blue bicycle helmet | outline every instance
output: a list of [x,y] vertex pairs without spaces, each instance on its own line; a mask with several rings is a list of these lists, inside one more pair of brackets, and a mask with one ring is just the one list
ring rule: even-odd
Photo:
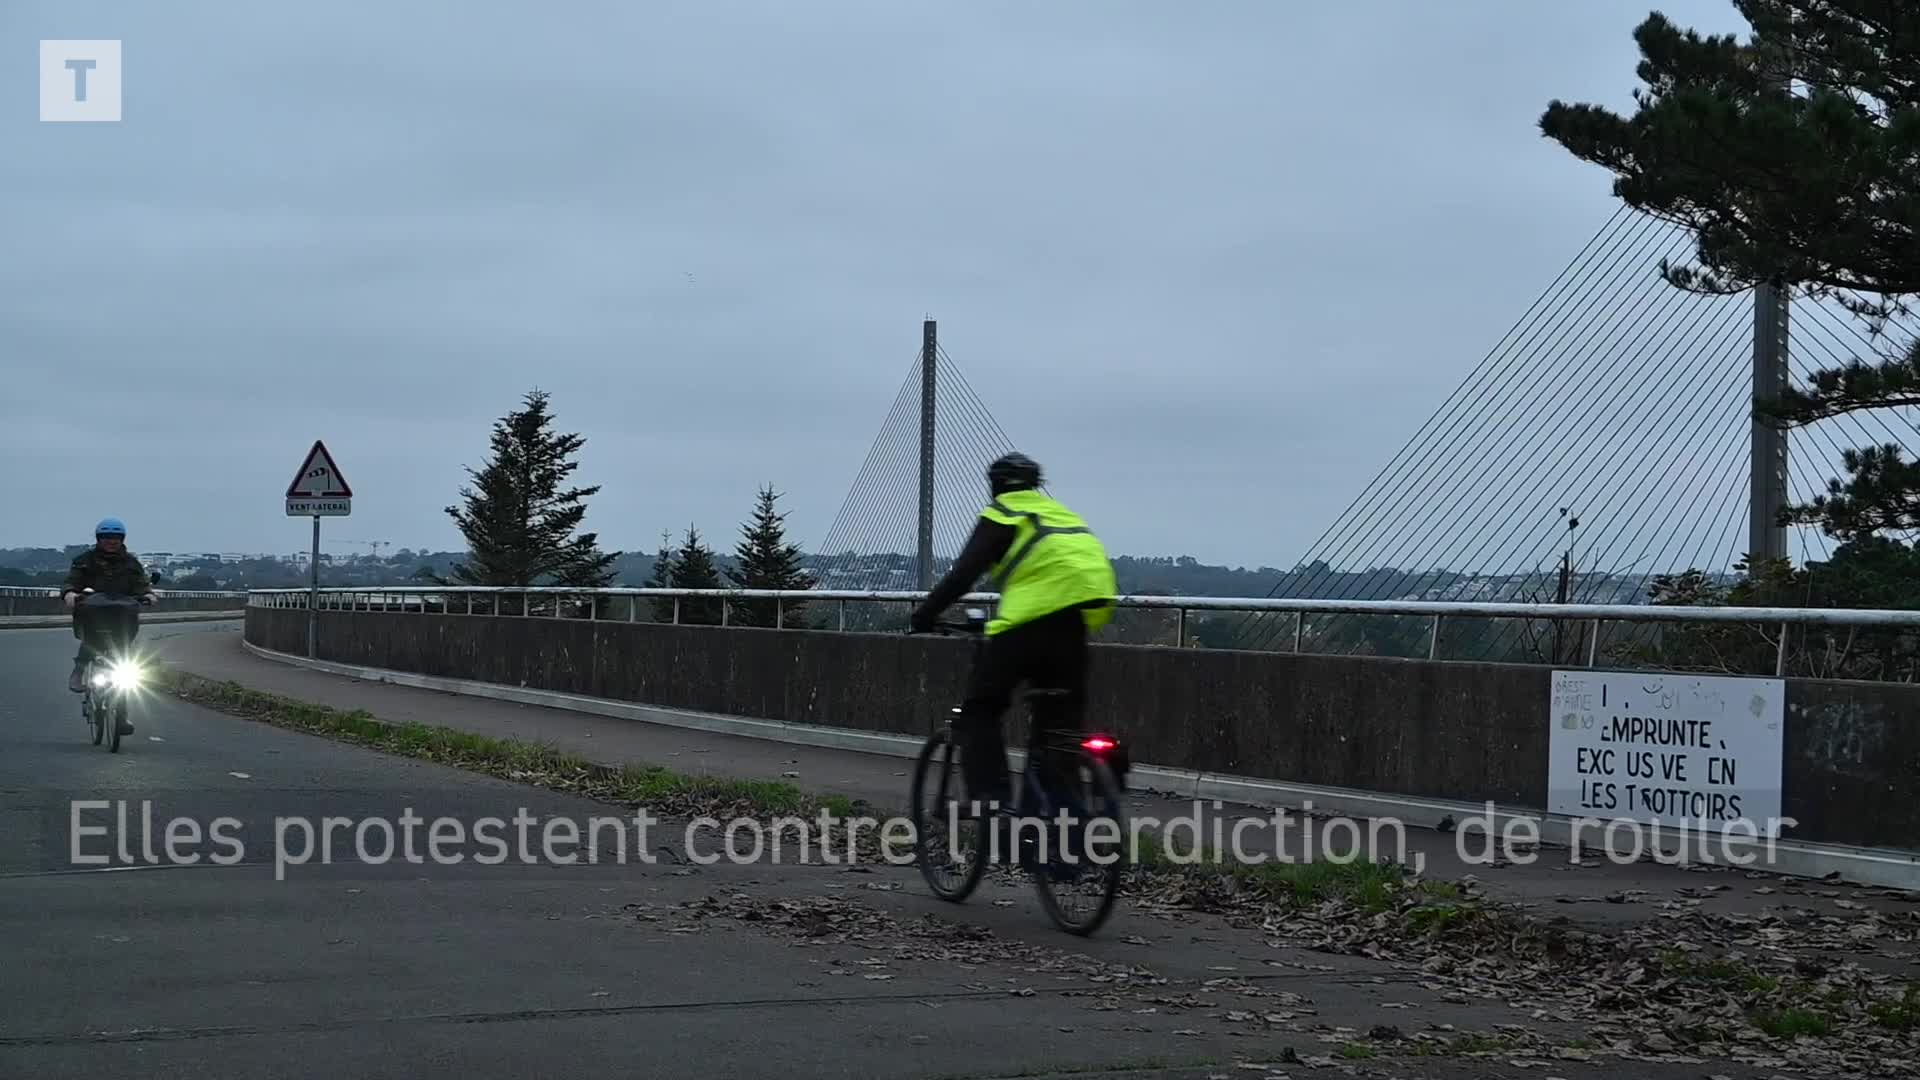
[[101,520],[96,527],[95,532],[96,539],[109,536],[125,539],[127,532],[124,524],[117,518],[109,517]]

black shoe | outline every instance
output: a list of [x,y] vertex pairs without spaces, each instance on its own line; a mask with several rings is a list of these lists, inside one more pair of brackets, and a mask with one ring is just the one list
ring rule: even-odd
[[118,721],[118,734],[124,736],[133,733],[134,727],[129,720],[122,719]]

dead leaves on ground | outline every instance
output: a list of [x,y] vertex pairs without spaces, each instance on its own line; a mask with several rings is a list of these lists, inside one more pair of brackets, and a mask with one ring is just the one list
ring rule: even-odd
[[[1895,977],[1868,969],[1846,955],[1915,939],[1914,913],[1834,905],[1828,911],[1788,908],[1744,915],[1702,912],[1690,897],[1659,903],[1655,918],[1623,927],[1594,928],[1496,903],[1469,888],[1459,900],[1438,903],[1411,892],[1385,911],[1369,911],[1339,899],[1305,907],[1278,905],[1223,879],[1176,874],[1132,889],[1138,913],[1177,922],[1203,911],[1260,936],[1269,949],[1302,949],[1371,959],[1401,968],[1442,1001],[1515,1006],[1534,1022],[1505,1025],[1490,1036],[1456,1033],[1443,1024],[1412,1032],[1382,1024],[1356,1036],[1388,1056],[1472,1056],[1541,1064],[1615,1059],[1696,1064],[1726,1062],[1819,1075],[1895,1075],[1920,1072],[1920,994]],[[1082,999],[1095,1011],[1144,1015],[1205,1013],[1230,1034],[1299,1035],[1319,1015],[1310,999],[1235,976],[1204,980],[1170,980],[1142,964],[1121,964],[1061,948],[1020,942],[930,914],[917,919],[896,918],[845,896],[766,900],[735,892],[675,906],[673,920],[697,927],[721,920],[759,926],[798,947],[847,946],[870,951],[877,966],[939,978],[984,994],[1049,992]],[[1543,1022],[1584,1023],[1587,1035],[1577,1040],[1540,1031]],[[1415,908],[1448,910],[1446,918],[1414,916]],[[844,960],[829,973],[853,972]]]

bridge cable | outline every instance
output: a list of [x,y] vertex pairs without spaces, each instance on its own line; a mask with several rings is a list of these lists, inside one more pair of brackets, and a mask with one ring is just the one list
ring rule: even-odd
[[[1515,334],[1534,323],[1541,305],[1565,288],[1569,274],[1584,278],[1600,258],[1593,248],[1605,238],[1611,238],[1611,226],[1629,213],[1628,208],[1622,203],[1582,249],[1542,292],[1473,371],[1457,385],[1454,391],[1363,489],[1322,535],[1307,548],[1309,552],[1322,549],[1364,503],[1376,487],[1389,478],[1396,475],[1415,450],[1423,445],[1429,430],[1444,417],[1459,398],[1468,393],[1477,379],[1488,375],[1489,368]],[[1272,597],[1284,583],[1284,579],[1266,594]],[[1493,369],[1495,376],[1504,368],[1504,362]]]
[[[1547,368],[1548,379],[1542,380],[1538,370],[1532,371],[1533,378],[1529,380],[1535,387],[1534,393],[1525,395],[1525,402],[1529,405],[1544,392],[1550,392],[1552,388],[1565,385],[1569,372],[1577,370],[1582,357],[1578,346],[1562,351],[1558,364]],[[1369,562],[1373,572],[1363,575],[1343,575],[1345,587],[1338,590],[1342,594],[1353,593],[1357,589],[1370,591],[1385,573],[1397,571],[1403,576],[1410,572],[1418,574],[1424,568],[1416,566],[1403,570],[1392,561],[1376,559]],[[1421,473],[1441,470],[1452,475],[1454,481],[1446,486],[1457,489],[1474,490],[1477,484],[1462,481],[1462,466],[1443,454],[1429,454]],[[1464,414],[1453,417],[1448,434],[1459,431],[1480,420],[1492,406],[1504,404],[1499,394],[1481,394],[1476,407],[1468,409]],[[1367,515],[1351,533],[1335,558],[1340,558],[1353,549],[1356,543],[1367,544],[1367,531],[1364,527],[1379,516],[1375,513]],[[1627,301],[1621,298],[1621,294],[1631,289],[1631,282],[1616,285],[1610,291],[1613,304],[1608,308],[1588,308],[1596,315],[1588,322],[1594,322],[1605,312],[1616,312]],[[1430,509],[1420,504],[1426,500],[1402,497],[1398,517],[1403,520],[1408,513],[1416,513]],[[1508,384],[1518,382],[1523,378],[1527,365],[1523,362],[1532,357],[1526,353],[1516,353],[1516,357],[1522,361],[1504,381]],[[1292,591],[1296,595],[1309,595],[1325,591],[1320,582],[1310,578],[1308,584],[1315,587],[1303,589],[1296,586]],[[1441,530],[1447,527],[1449,514],[1453,513],[1459,500],[1455,499],[1442,513],[1436,524]],[[1422,546],[1418,535],[1402,545],[1401,551],[1395,558],[1403,558],[1409,544],[1416,550]],[[1617,248],[1617,243],[1608,242],[1601,247],[1602,253],[1610,256]],[[1634,236],[1641,237],[1649,231],[1648,223],[1642,220]],[[1497,468],[1504,448],[1496,451],[1492,464]],[[1581,342],[1591,339],[1595,332],[1595,327],[1589,327]],[[1327,570],[1322,572],[1322,582],[1326,573],[1339,573],[1336,567],[1327,565]],[[1590,274],[1575,280],[1576,286],[1584,286]],[[1483,459],[1477,467],[1483,471],[1486,463]],[[1270,625],[1269,630],[1276,632],[1282,628]],[[1321,555],[1322,565],[1327,564],[1326,555]],[[1462,567],[1461,571],[1471,571],[1474,567]],[[1538,334],[1530,336],[1530,341],[1537,338]],[[1431,542],[1424,546],[1430,551]],[[1470,454],[1473,448],[1467,447]]]
[[835,572],[832,577],[832,587],[851,589],[865,588],[867,580],[873,576],[871,569],[857,569],[870,561],[871,551],[863,551],[866,524],[871,518],[875,498],[885,487],[874,480],[882,470],[890,470],[889,460],[894,458],[907,405],[918,386],[916,358],[908,372],[837,517],[816,551]]
[[[1545,466],[1525,482],[1537,489],[1546,488],[1544,503],[1535,499],[1535,513],[1544,518],[1556,503],[1567,506],[1588,525],[1587,538],[1595,535],[1593,527],[1608,519],[1597,517],[1598,508],[1590,505],[1594,484],[1588,467],[1612,456],[1620,467],[1597,477],[1601,490],[1632,482],[1650,442],[1655,446],[1670,442],[1674,428],[1683,431],[1694,425],[1691,417],[1677,411],[1665,424],[1651,423],[1640,426],[1640,438],[1629,447],[1603,447],[1606,433],[1632,415],[1643,414],[1650,402],[1658,400],[1663,391],[1678,397],[1688,388],[1681,386],[1678,392],[1660,377],[1708,377],[1715,356],[1702,345],[1739,315],[1730,305],[1724,305],[1718,325],[1708,326],[1705,318],[1693,323],[1699,333],[1681,342],[1673,339],[1687,334],[1683,324],[1665,339],[1643,350],[1640,362],[1628,371],[1608,374],[1605,383],[1626,390],[1615,395],[1615,407],[1604,416],[1591,417],[1587,428],[1590,438],[1571,456],[1563,451],[1556,465]],[[1484,539],[1466,558],[1462,571],[1496,573],[1539,549],[1525,543],[1489,550]],[[1705,357],[1707,369],[1697,371],[1678,363],[1659,369],[1675,356]],[[1699,308],[1682,298],[1662,326]],[[1607,387],[1582,385],[1568,399],[1570,403],[1592,390],[1603,390]],[[1556,519],[1540,527],[1551,537],[1562,531]],[[1560,409],[1549,418],[1548,427],[1565,418],[1570,410]],[[1580,494],[1555,494],[1577,486]]]
[[[1581,356],[1575,349],[1563,353],[1557,366],[1547,369],[1547,379],[1541,379],[1539,370],[1527,371],[1529,355],[1522,354],[1523,361],[1505,381],[1508,385],[1529,377],[1536,389],[1522,405],[1530,405],[1535,397],[1564,385],[1569,373],[1577,370]],[[1468,466],[1452,460],[1446,451],[1427,454],[1426,468],[1410,482],[1430,491],[1441,475],[1453,478],[1448,487],[1471,490],[1479,486],[1479,478],[1461,471]],[[1378,551],[1368,558],[1369,574],[1344,574],[1333,591],[1333,598],[1363,597],[1376,591],[1376,584],[1382,575],[1400,568],[1393,565],[1399,556],[1382,560]],[[1482,393],[1476,406],[1455,419],[1449,434],[1465,431],[1491,418],[1487,413],[1504,404],[1502,392]],[[1431,511],[1422,497],[1408,492],[1386,502],[1394,508],[1393,522],[1404,532],[1407,515]],[[1332,560],[1358,555],[1354,545],[1371,546],[1377,542],[1377,533],[1370,534],[1364,521],[1353,533],[1343,551],[1330,559],[1324,553],[1318,560],[1332,572],[1338,572]],[[1481,459],[1491,450],[1496,467],[1503,448],[1480,444]],[[1307,594],[1327,593],[1325,588],[1312,588]],[[1417,534],[1406,541],[1417,546],[1419,540]],[[1453,512],[1454,506],[1441,509],[1443,515]],[[1445,529],[1445,518],[1433,523]],[[1596,308],[1595,321],[1606,308]],[[1471,455],[1476,448],[1471,445],[1466,448]]]
[[[1623,340],[1615,350],[1603,353],[1599,343],[1588,355],[1601,354],[1596,363],[1582,364],[1589,372],[1570,387],[1555,390],[1537,407],[1539,423],[1518,433],[1492,460],[1516,465],[1501,476],[1500,500],[1511,506],[1525,500],[1528,488],[1535,492],[1532,512],[1544,518],[1564,496],[1557,494],[1582,468],[1600,460],[1600,443],[1625,414],[1639,411],[1661,386],[1655,376],[1673,343],[1669,338],[1639,345],[1636,362],[1633,344]],[[1483,529],[1461,555],[1458,571],[1468,574],[1496,574],[1518,566],[1533,547],[1523,538],[1529,527],[1511,519],[1506,527],[1488,506]],[[1677,322],[1691,305],[1666,289],[1672,302],[1662,317],[1636,310],[1629,318],[1654,335],[1677,332]],[[1445,539],[1441,529],[1435,529],[1426,545],[1413,553],[1406,569],[1416,574],[1442,568],[1436,548]],[[1553,437],[1555,429],[1585,430],[1585,443],[1566,443],[1552,462],[1542,460],[1551,449],[1521,441]],[[1603,416],[1577,417],[1582,402],[1592,396],[1602,400],[1613,390],[1613,408]],[[1485,488],[1460,484],[1461,492],[1442,516],[1472,515],[1466,499]],[[1501,545],[1502,528],[1506,537],[1523,536],[1517,544]],[[1622,370],[1610,370],[1607,362],[1623,360]],[[1537,409],[1531,398],[1522,408],[1532,413]],[[1395,563],[1407,558],[1405,551],[1390,556]],[[1556,520],[1543,528],[1558,532]],[[1658,428],[1646,425],[1642,436]],[[1558,408],[1547,404],[1558,399]]]
[[889,515],[876,511],[888,494],[897,490],[896,474],[899,468],[899,450],[917,381],[911,370],[894,407],[889,413],[875,445],[874,457],[869,468],[863,471],[849,495],[849,507],[836,526],[833,552],[844,550],[852,554],[853,560],[845,569],[845,580],[839,583],[847,588],[860,589],[873,587],[883,572],[875,545],[870,541],[873,522],[886,520]]
[[[1661,515],[1657,508],[1704,507],[1693,491],[1701,475],[1695,465],[1701,449],[1711,442],[1718,445],[1704,460],[1711,462],[1731,460],[1745,428],[1746,411],[1739,392],[1750,376],[1741,339],[1747,335],[1735,333],[1720,351],[1722,375],[1715,393],[1703,399],[1719,406],[1712,422],[1687,425],[1693,429],[1675,453],[1670,453],[1666,471],[1654,483],[1654,489],[1638,500],[1642,507],[1653,506],[1656,512],[1645,515],[1631,537],[1619,532],[1596,557],[1594,550],[1597,541],[1589,539],[1584,555],[1576,552],[1574,588],[1569,598],[1579,602],[1623,602],[1616,580],[1609,595],[1598,595],[1598,590],[1622,569],[1610,565],[1622,543],[1630,553],[1651,528],[1653,535],[1627,569],[1647,565],[1662,535],[1668,538],[1657,562],[1666,562],[1690,541],[1687,529],[1675,534],[1671,513]],[[1597,505],[1588,499],[1569,500],[1583,521],[1606,520],[1617,496],[1633,494],[1632,481],[1638,478],[1629,470],[1617,470],[1606,497]],[[1489,659],[1500,659],[1511,646],[1511,633],[1493,636],[1486,644]],[[1552,545],[1566,530],[1557,521],[1547,528],[1541,546]],[[1642,589],[1659,571],[1647,566],[1636,586]],[[1666,429],[1647,429],[1659,435],[1656,446],[1672,442]]]
[[[1550,308],[1541,309],[1543,301],[1559,299],[1560,287],[1549,290],[1485,361],[1461,383],[1455,392],[1390,463],[1325,535],[1308,550],[1308,555],[1327,550],[1327,544],[1347,528],[1362,536],[1375,525],[1380,509],[1397,505],[1394,500],[1377,498],[1378,491],[1402,480],[1415,486],[1436,467],[1433,454],[1421,455],[1416,462],[1409,455],[1433,442],[1435,436],[1449,436],[1448,424],[1454,429],[1475,423],[1493,395],[1483,392],[1470,396],[1466,413],[1450,412],[1456,399],[1472,391],[1479,382],[1512,377],[1520,372],[1529,355],[1528,346],[1543,331]],[[1564,290],[1569,293],[1586,292],[1593,274],[1612,261],[1612,249],[1621,240],[1604,229],[1591,244],[1604,240],[1602,248],[1577,261],[1579,276],[1564,282]],[[1329,570],[1336,571],[1353,539],[1331,554]],[[1319,590],[1310,578],[1307,589],[1293,588],[1294,595],[1311,595]],[[1518,334],[1524,335],[1521,342],[1500,359],[1502,350]],[[1375,499],[1371,512],[1364,508],[1370,497]],[[1352,513],[1357,509],[1363,513],[1357,521]],[[1415,470],[1403,477],[1406,468]]]

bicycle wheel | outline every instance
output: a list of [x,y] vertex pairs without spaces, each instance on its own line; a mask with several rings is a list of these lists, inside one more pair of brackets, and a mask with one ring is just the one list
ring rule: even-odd
[[[102,713],[101,726],[108,729],[108,749],[115,754],[119,751],[122,739],[121,730],[121,722],[126,718],[128,706],[124,695],[116,694],[114,698],[111,711],[103,706],[99,711]],[[113,714],[110,717],[106,715],[109,711]]]
[[[910,821],[913,829],[916,865],[936,897],[953,902],[963,901],[974,891],[987,870],[989,852],[979,820],[961,820],[951,806],[961,799],[963,782],[957,763],[959,748],[944,730],[929,737],[918,756],[911,786]],[[965,839],[970,832],[974,844],[970,853],[966,852]],[[957,821],[960,828],[955,833],[949,826]]]
[[1062,839],[1057,833],[1050,835],[1047,861],[1031,870],[1043,909],[1059,928],[1077,936],[1091,936],[1110,916],[1129,866],[1126,813],[1120,786],[1108,764],[1084,752],[1081,756],[1081,793],[1074,801],[1085,808],[1065,852],[1051,851]]
[[94,745],[100,745],[104,735],[104,726],[98,700],[89,689],[82,701],[83,713],[91,730],[91,740]]

